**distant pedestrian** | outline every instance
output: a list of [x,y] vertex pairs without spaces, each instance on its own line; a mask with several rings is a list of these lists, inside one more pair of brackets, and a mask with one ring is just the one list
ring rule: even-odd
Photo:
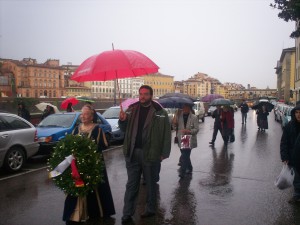
[[142,85],[139,90],[139,101],[131,105],[125,112],[121,110],[119,118],[119,125],[121,130],[125,131],[125,137],[123,147],[123,152],[125,157],[127,173],[128,178],[125,191],[122,223],[126,223],[131,221],[136,208],[139,192],[140,181],[142,172],[146,181],[147,198],[146,205],[144,212],[141,216],[142,218],[154,216],[156,212],[157,192],[157,188],[156,181],[159,165],[162,160],[169,157],[171,146],[171,128],[167,112],[157,103],[152,100],[153,96],[153,89],[147,85]]
[[177,118],[177,131],[178,145],[180,149],[181,153],[180,161],[181,167],[179,173],[180,178],[184,178],[185,174],[188,173],[192,173],[193,169],[193,166],[192,166],[190,157],[192,149],[197,147],[197,138],[196,136],[199,130],[199,121],[197,116],[193,114],[192,109],[190,105],[184,105],[180,114]]
[[263,105],[257,112],[257,116],[258,128],[260,131],[265,132],[266,129],[268,129],[268,118],[269,112],[267,110],[266,106]]
[[72,106],[72,104],[70,101],[67,106],[67,107],[66,111],[69,112],[74,112],[74,110]]
[[218,132],[219,130],[223,138],[222,131],[221,121],[220,117],[222,112],[221,106],[216,106],[216,109],[214,110],[212,114],[212,118],[216,119],[215,120],[214,123],[213,134],[211,142],[209,142],[210,145],[214,145]]
[[294,182],[293,180],[294,192],[293,196],[289,201],[289,203],[300,203],[300,105],[298,105],[292,109],[291,114],[291,120],[283,129],[283,133],[281,139],[280,146],[280,150],[281,158],[282,162],[294,168],[295,173]]
[[241,105],[240,105],[242,117],[242,124],[246,123],[244,124],[246,124],[247,118],[247,114],[249,110],[249,107],[245,100],[244,99]]
[[30,122],[30,119],[31,117],[29,112],[26,108],[24,103],[22,102],[18,104],[18,116],[19,116]]
[[55,113],[55,111],[53,107],[49,105],[47,105],[45,110],[43,112],[41,119],[42,120],[46,118],[48,116]]

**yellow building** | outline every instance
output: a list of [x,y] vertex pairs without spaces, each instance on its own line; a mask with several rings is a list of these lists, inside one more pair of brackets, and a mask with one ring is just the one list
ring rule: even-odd
[[296,48],[292,46],[292,48],[283,49],[282,52],[280,59],[277,63],[276,71],[277,77],[277,82],[278,98],[283,100],[288,103],[293,102],[295,102],[296,98],[296,96],[294,96],[295,84],[295,52]]
[[167,93],[173,93],[174,91],[174,76],[166,75],[164,75],[160,73],[155,73],[157,74],[152,74],[140,77],[143,78],[144,78],[144,84],[147,85],[151,86],[153,89],[153,96],[154,98],[158,98],[163,95]]
[[21,61],[8,59],[1,62],[3,62],[1,70],[2,70],[2,76],[6,77],[8,78],[11,91],[10,93],[12,97],[28,97],[35,98],[42,97],[57,98],[65,95],[64,86],[64,76],[62,68],[59,65],[59,60],[54,60],[50,59],[42,64],[38,64],[35,59],[25,58]]

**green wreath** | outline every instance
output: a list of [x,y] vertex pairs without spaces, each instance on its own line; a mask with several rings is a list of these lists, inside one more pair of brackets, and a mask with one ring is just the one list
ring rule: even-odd
[[58,142],[58,144],[54,147],[54,151],[48,161],[48,171],[54,170],[58,164],[62,162],[68,156],[72,154],[76,159],[76,165],[81,178],[84,182],[84,187],[76,187],[75,182],[72,177],[72,173],[70,165],[61,175],[53,178],[53,180],[57,187],[58,187],[65,192],[73,196],[85,196],[96,188],[99,183],[103,182],[103,178],[104,164],[102,156],[97,149],[97,144],[92,140],[86,137],[78,135],[67,135],[65,138]]

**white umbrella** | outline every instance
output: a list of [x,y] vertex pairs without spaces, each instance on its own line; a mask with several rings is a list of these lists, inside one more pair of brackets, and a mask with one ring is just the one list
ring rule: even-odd
[[44,111],[46,109],[47,105],[48,105],[54,108],[55,113],[59,113],[60,112],[58,108],[56,106],[49,103],[42,102],[40,103],[35,105],[39,110]]

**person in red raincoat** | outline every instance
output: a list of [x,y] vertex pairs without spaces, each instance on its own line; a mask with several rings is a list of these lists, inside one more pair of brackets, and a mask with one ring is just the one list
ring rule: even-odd
[[230,106],[224,106],[220,116],[221,120],[222,130],[222,134],[225,146],[227,146],[230,137],[233,133],[234,125],[234,115],[233,111]]

